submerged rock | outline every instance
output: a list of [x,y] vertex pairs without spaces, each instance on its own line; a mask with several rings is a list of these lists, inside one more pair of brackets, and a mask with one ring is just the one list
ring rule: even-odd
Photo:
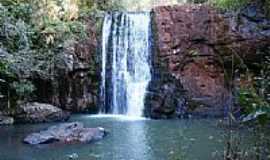
[[56,142],[56,141],[64,143],[73,143],[71,142],[88,143],[94,141],[103,139],[106,135],[106,132],[104,128],[99,128],[101,127],[95,128],[85,128],[83,124],[79,122],[75,122],[71,123],[67,123],[54,126],[51,127],[46,130],[38,132],[39,133],[33,133],[27,136],[23,141],[24,143],[29,144],[35,145],[40,144],[46,144]]
[[70,116],[70,113],[62,110],[62,109],[59,108],[49,104],[35,103],[29,103],[18,106],[17,108],[15,116],[15,122],[18,123],[38,123],[47,122],[64,121],[68,120]]

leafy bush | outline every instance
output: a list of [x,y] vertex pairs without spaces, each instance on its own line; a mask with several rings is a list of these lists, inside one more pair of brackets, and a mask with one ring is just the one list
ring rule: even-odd
[[72,46],[88,37],[86,27],[90,19],[97,27],[101,28],[102,18],[105,11],[112,10],[118,10],[122,6],[114,0],[45,0],[2,0],[0,3],[0,51],[5,50],[8,56],[0,57],[0,90],[9,100],[14,99],[25,100],[35,88],[30,82],[24,79],[31,79],[31,74],[34,74],[46,79],[52,77],[57,57],[65,51],[65,45],[67,41],[72,43],[68,47]]
[[248,121],[256,119],[257,121],[258,119],[259,124],[263,125],[267,124],[267,123],[270,118],[270,104],[263,98],[259,96],[256,92],[255,88],[242,88],[241,90],[240,88],[238,99],[239,104],[242,106],[244,113],[246,116],[244,119],[244,121]]
[[0,61],[0,73],[2,74],[6,74],[7,70],[7,63],[3,61]]
[[11,89],[15,90],[16,94],[17,95],[19,100],[23,100],[24,101],[28,100],[29,97],[30,99],[31,94],[34,92],[35,88],[35,87],[30,81],[24,80],[22,80],[18,82],[13,82],[11,85]]
[[270,16],[270,0],[266,0],[265,3],[264,7],[265,11],[269,18]]
[[23,6],[28,8],[28,6],[20,5],[13,7],[9,7],[11,6],[6,7],[2,6],[0,2],[0,37],[2,37],[0,40],[0,46],[12,52],[17,51],[17,50],[27,48],[29,45],[28,38],[30,33],[29,26],[23,19],[16,19],[21,16],[24,18],[26,17],[24,13],[17,13],[18,11],[21,12]]
[[214,6],[223,10],[236,10],[240,9],[245,6],[251,1],[249,0],[209,0],[210,4],[212,4]]
[[[6,63],[0,61],[0,75],[6,74],[7,67]],[[0,86],[4,84],[5,83],[7,82],[3,79],[2,78],[1,76],[0,79]],[[0,89],[0,98],[3,98],[4,96],[2,92],[1,91]]]

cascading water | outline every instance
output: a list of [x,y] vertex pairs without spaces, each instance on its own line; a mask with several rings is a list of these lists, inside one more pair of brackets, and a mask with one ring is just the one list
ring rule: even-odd
[[142,116],[144,105],[144,98],[147,86],[151,79],[150,67],[151,39],[150,13],[113,13],[106,15],[103,26],[102,57],[102,79],[101,94],[103,106],[102,113],[123,114],[131,116]]

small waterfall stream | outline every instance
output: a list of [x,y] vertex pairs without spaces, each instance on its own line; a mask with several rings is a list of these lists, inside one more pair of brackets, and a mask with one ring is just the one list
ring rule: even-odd
[[144,100],[147,86],[151,79],[150,66],[151,43],[150,38],[151,38],[150,13],[118,13],[116,12],[111,14],[107,14],[104,20],[103,28],[102,51],[102,75],[101,96],[103,105],[101,113],[123,114],[130,116],[143,116]]

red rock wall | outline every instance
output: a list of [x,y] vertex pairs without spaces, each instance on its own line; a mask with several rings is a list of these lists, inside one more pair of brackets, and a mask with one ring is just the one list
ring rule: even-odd
[[[224,84],[224,74],[221,66],[218,65],[218,61],[215,56],[215,50],[210,46],[205,44],[207,40],[215,41],[220,36],[224,36],[224,32],[228,31],[228,26],[224,23],[222,18],[213,10],[205,6],[177,6],[173,7],[159,7],[154,10],[154,18],[156,25],[158,53],[156,63],[163,62],[165,68],[169,72],[177,79],[181,82],[189,97],[194,100],[199,101],[208,106],[221,107],[229,94]],[[218,32],[222,30],[222,33]]]
[[[225,86],[224,71],[220,56],[236,54],[243,58],[254,60],[256,57],[256,50],[261,47],[269,45],[270,39],[270,31],[266,32],[262,30],[256,30],[256,26],[259,25],[260,21],[251,20],[247,11],[245,15],[221,14],[211,7],[204,5],[185,5],[181,6],[168,6],[158,7],[153,10],[155,41],[156,52],[154,56],[154,69],[161,70],[169,73],[179,81],[187,92],[190,102],[199,102],[200,106],[193,112],[210,111],[221,111],[229,102],[231,95]],[[191,104],[187,106],[192,108]]]

